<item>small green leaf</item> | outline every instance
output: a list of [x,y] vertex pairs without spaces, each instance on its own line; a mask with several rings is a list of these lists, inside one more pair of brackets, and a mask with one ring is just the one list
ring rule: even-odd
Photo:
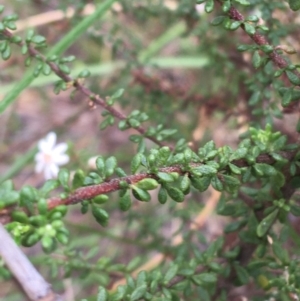
[[275,240],[274,242],[273,240],[272,248],[275,255],[284,265],[288,265],[289,263],[289,256],[287,250],[286,250],[283,248],[281,243]]
[[292,204],[290,210],[291,213],[296,216],[300,216],[300,206],[299,206]]
[[78,77],[79,78],[86,78],[90,76],[91,74],[91,72],[87,69],[82,70],[79,74]]
[[126,191],[125,195],[120,198],[119,206],[122,211],[128,211],[131,207],[132,204],[130,196],[128,191]]
[[97,301],[107,301],[108,299],[108,293],[104,287],[99,287],[99,290],[97,296]]
[[215,257],[217,252],[220,251],[224,243],[224,237],[220,236],[222,237],[220,237],[211,243],[209,245],[205,253],[208,259]]
[[292,9],[290,10],[296,11],[300,9],[300,0],[288,0],[290,8]]
[[96,167],[101,177],[105,177],[106,170],[104,158],[101,156],[99,156],[96,160]]
[[41,242],[43,250],[46,254],[48,254],[52,252],[56,249],[56,244],[57,246],[55,239],[47,235],[46,235],[42,237]]
[[37,205],[39,213],[39,214],[44,215],[48,212],[48,206],[47,202],[45,198],[40,198]]
[[109,157],[105,162],[105,176],[107,177],[111,176],[114,172],[115,169],[117,165],[117,161],[115,157],[111,156],[113,157]]
[[17,222],[25,224],[28,223],[29,220],[27,214],[25,212],[21,211],[13,211],[11,214],[12,220]]
[[196,177],[192,177],[191,179],[191,183],[193,186],[194,187],[201,192],[206,191],[208,188],[211,182],[211,177],[207,176],[205,177],[199,177],[201,178]]
[[158,200],[161,204],[165,204],[167,200],[168,196],[167,191],[162,185],[161,187],[158,194]]
[[184,201],[184,197],[185,197],[182,191],[175,187],[168,187],[166,188],[168,193],[168,194],[174,201],[178,202],[182,202]]
[[172,182],[174,181],[174,177],[171,174],[163,172],[157,172],[157,175],[160,180],[164,182]]
[[118,90],[110,97],[116,99],[122,96],[124,92],[124,89],[122,88]]
[[79,188],[79,187],[83,186],[85,175],[83,171],[83,170],[80,169],[76,171],[73,178],[72,183],[72,188],[75,189]]
[[257,104],[260,101],[261,97],[261,92],[259,91],[255,91],[251,96],[248,103],[252,106]]
[[103,195],[99,195],[93,198],[92,201],[94,203],[99,205],[102,204],[106,203],[108,200],[109,199],[107,195],[101,194]]
[[227,13],[229,11],[231,4],[229,0],[228,0],[224,1],[224,2],[222,6],[222,8],[223,12]]
[[70,187],[68,186],[69,182],[70,173],[66,168],[62,168],[62,170],[61,168],[58,174],[58,179],[61,185],[66,189],[67,189]]
[[234,21],[230,24],[229,29],[233,31],[239,28],[241,24],[241,22],[239,21]]
[[272,225],[276,219],[277,216],[279,212],[279,209],[276,209],[263,219],[258,226],[256,231],[258,236],[261,237],[263,237],[269,230]]
[[243,52],[248,50],[251,49],[252,46],[246,45],[239,45],[237,48],[237,49],[239,52]]
[[22,245],[26,247],[30,247],[34,245],[39,241],[41,237],[38,233],[34,232],[34,233],[31,232],[29,233],[25,236],[22,238],[21,243]]
[[236,272],[237,276],[237,277],[239,280],[241,282],[239,283],[244,285],[248,283],[250,278],[248,273],[246,269],[240,265],[238,264],[234,264],[234,268]]
[[144,284],[140,286],[135,289],[134,290],[131,295],[130,297],[130,301],[134,301],[142,298],[146,292],[147,290],[147,286],[148,285]]
[[282,103],[281,101],[283,107],[287,107],[291,102],[292,100],[292,96],[293,92],[292,89],[287,89],[283,95],[282,99]]
[[254,51],[254,53],[252,59],[252,63],[253,65],[256,69],[260,67],[262,62],[261,56],[260,56],[258,51]]
[[43,36],[39,35],[36,35],[31,38],[31,42],[37,44],[41,44],[45,42],[46,40],[47,39]]
[[215,176],[211,179],[211,183],[214,188],[215,189],[219,191],[223,191],[224,188],[222,183],[218,177],[217,175]]
[[253,166],[258,175],[263,176],[275,176],[277,173],[276,169],[272,166],[264,163],[257,163]]
[[134,174],[136,173],[138,169],[141,164],[142,160],[142,156],[143,156],[141,153],[137,153],[133,158],[131,162],[131,173]]
[[255,31],[255,27],[252,25],[246,22],[245,24],[244,22],[245,31],[250,35],[254,35]]
[[69,234],[67,234],[64,232],[58,232],[56,236],[56,238],[61,244],[66,245],[68,244],[69,240]]
[[2,59],[4,60],[8,60],[10,58],[11,54],[11,49],[10,45],[7,45],[6,49],[1,53]]
[[290,71],[286,71],[286,73],[291,83],[295,85],[300,85],[300,79],[297,75]]
[[199,285],[207,284],[211,284],[216,283],[217,279],[216,275],[213,273],[205,273],[205,272],[198,275],[193,276],[192,279]]
[[239,175],[237,174],[241,174],[241,172],[240,168],[233,164],[229,163],[228,165],[230,169],[232,172],[233,173]]
[[189,193],[190,189],[191,182],[189,178],[189,176],[190,175],[186,174],[182,177],[182,179],[180,183],[180,190],[185,194]]
[[175,264],[173,265],[169,268],[165,274],[163,281],[166,286],[170,281],[171,280],[176,276],[178,269],[178,265]]
[[247,17],[246,21],[254,22],[258,22],[259,20],[259,18],[255,15],[251,15]]
[[131,185],[132,189],[132,192],[135,198],[141,201],[147,202],[150,201],[151,197],[149,193],[145,190],[141,189],[134,185]]
[[222,177],[222,181],[225,185],[231,189],[235,189],[239,187],[240,185],[240,181],[236,178],[228,175],[224,175],[223,173]]
[[94,205],[92,205],[92,213],[96,220],[100,225],[104,227],[107,226],[109,218],[107,211]]
[[205,6],[205,12],[208,13],[212,12],[214,7],[214,0],[207,0]]
[[220,25],[224,21],[226,17],[224,16],[219,16],[215,18],[211,21],[211,25],[216,26]]
[[59,181],[54,179],[49,179],[51,180],[47,180],[40,190],[40,196],[43,197],[47,197],[48,193],[53,190],[59,186]]
[[217,169],[209,165],[202,165],[191,169],[191,172],[196,175],[199,176],[215,175],[217,173]]
[[144,179],[135,184],[138,188],[140,188],[144,190],[152,190],[157,188],[159,184],[158,183],[155,179],[149,178],[145,179]]

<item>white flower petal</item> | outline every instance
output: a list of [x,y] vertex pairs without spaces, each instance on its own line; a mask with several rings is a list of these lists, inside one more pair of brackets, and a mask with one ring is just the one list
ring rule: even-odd
[[48,180],[52,178],[51,169],[48,168],[50,167],[46,167],[44,170],[44,177],[47,181]]
[[50,164],[49,166],[48,164],[44,170],[44,175],[46,180],[54,178],[56,178],[58,174],[59,170],[59,168],[54,164]]
[[63,165],[68,163],[69,161],[69,156],[67,155],[61,155],[56,157],[55,158],[55,163],[58,165]]
[[37,163],[35,167],[35,172],[38,173],[42,172],[45,168],[45,163],[41,161],[37,162]]
[[43,159],[44,154],[40,152],[39,152],[35,155],[34,160],[37,162],[44,160]]
[[56,155],[62,154],[68,149],[68,145],[65,143],[60,143],[53,148],[53,153]]
[[49,146],[49,145],[46,140],[47,139],[43,139],[39,141],[38,144],[38,148],[40,152],[49,152],[47,151],[51,150],[51,146]]
[[45,138],[49,146],[52,149],[55,145],[57,137],[55,133],[54,132],[50,132],[46,137],[47,138]]
[[51,173],[53,178],[56,178],[58,174],[59,170],[59,168],[56,164],[52,164],[50,167]]

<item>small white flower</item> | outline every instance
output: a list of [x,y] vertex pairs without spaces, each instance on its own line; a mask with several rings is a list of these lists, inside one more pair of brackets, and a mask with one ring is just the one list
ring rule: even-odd
[[205,4],[196,4],[195,6],[196,10],[200,16],[204,11],[205,13]]
[[36,165],[35,168],[35,172],[38,173],[43,172],[46,180],[57,177],[59,170],[59,166],[63,165],[69,162],[69,156],[64,153],[68,147],[66,143],[60,143],[55,145],[57,136],[54,132],[50,132],[46,137],[38,142],[38,152],[35,156]]

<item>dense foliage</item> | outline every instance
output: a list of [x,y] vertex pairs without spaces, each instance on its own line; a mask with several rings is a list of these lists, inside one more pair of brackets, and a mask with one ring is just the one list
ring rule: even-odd
[[[300,83],[299,44],[300,0],[280,1],[250,0],[146,1],[107,0],[93,6],[93,12],[85,17],[84,10],[88,5],[83,1],[41,2],[20,1],[27,8],[23,11],[9,2],[1,7],[0,46],[3,73],[0,77],[4,95],[0,105],[5,131],[1,136],[0,221],[13,237],[57,293],[63,295],[70,287],[77,300],[119,301],[123,300],[300,300],[299,225],[300,207],[298,189],[300,185],[299,113]],[[47,181],[32,173],[34,158],[38,152],[37,141],[51,131],[57,132],[60,140],[68,141],[69,163],[52,178],[49,170]],[[54,24],[19,31],[17,18],[28,18],[28,8],[36,6],[36,13],[74,8],[72,17]],[[36,99],[32,115],[45,119],[47,123],[34,128],[22,120],[26,105],[25,91],[34,91]],[[5,283],[11,281],[11,272],[0,259],[0,275]],[[54,123],[55,115],[64,110],[71,113],[64,116],[60,124]],[[85,116],[94,120],[82,131],[80,118]],[[21,295],[8,291],[5,300],[18,300]]]

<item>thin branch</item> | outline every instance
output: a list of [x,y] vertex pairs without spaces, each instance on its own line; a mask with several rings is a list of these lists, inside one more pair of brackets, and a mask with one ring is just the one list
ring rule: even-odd
[[[129,185],[137,183],[142,180],[147,178],[160,179],[153,173],[139,173],[141,174],[129,175],[129,176],[112,179],[110,181],[95,185],[81,187],[77,189],[66,197],[67,198],[62,198],[59,196],[52,197],[47,200],[49,210],[53,209],[60,205],[71,205],[79,203],[85,200],[89,200],[99,195],[104,194],[110,193],[122,189],[122,182],[126,181]],[[174,166],[166,167],[158,169],[158,171],[162,172],[167,173],[175,172],[182,175],[188,172],[184,167],[178,165]],[[256,159],[256,163],[265,163],[271,165],[277,162],[273,157],[268,154],[260,154]],[[8,223],[11,219],[9,215],[14,208],[11,207],[0,210],[0,221],[4,224]],[[289,161],[291,161],[297,152],[294,150],[292,151],[284,151],[278,152],[281,156]],[[241,159],[230,162],[239,167],[247,167],[252,166],[244,159]],[[191,168],[196,167],[202,165],[202,163],[191,163],[190,166]],[[220,170],[218,174],[221,181],[222,179],[222,174]],[[228,169],[224,167],[223,171],[226,171]]]
[[[271,60],[278,68],[283,69],[287,68],[289,64],[288,63],[284,57],[279,54],[274,50],[271,53],[267,54]],[[261,46],[266,45],[270,45],[266,37],[256,31],[253,35],[247,33],[250,37],[257,45]],[[231,6],[228,12],[228,16],[233,20],[243,22],[245,19],[243,15],[232,5]],[[296,70],[288,70],[297,76],[300,80],[300,72]],[[241,24],[241,28],[246,32],[244,24]],[[216,0],[218,3],[222,5],[222,3],[220,0]]]
[[[52,71],[67,84],[72,84],[73,87],[82,94],[88,97],[93,103],[98,105],[110,112],[113,116],[120,120],[127,120],[127,116],[120,112],[113,107],[107,104],[107,102],[100,96],[94,93],[89,89],[82,84],[80,80],[74,79],[70,76],[62,72],[59,68],[57,64],[53,62],[49,62],[45,56],[40,53],[40,52],[30,45],[26,44],[22,41],[15,43],[22,47],[23,45],[27,45],[29,54],[33,57],[37,57],[43,61],[44,63],[48,64]],[[165,145],[154,137],[146,134],[146,130],[141,126],[136,127],[132,127],[136,130],[142,135],[153,142],[161,147]],[[12,39],[14,35],[5,28],[1,33],[9,39]],[[130,124],[127,122],[128,126]]]
[[[108,193],[116,191],[122,189],[120,183],[125,181],[129,184],[133,184],[137,183],[142,180],[148,178],[159,179],[155,174],[151,173],[139,173],[141,174],[132,175],[125,177],[113,179],[107,182],[96,185],[93,185],[79,188],[72,193],[66,198],[64,199],[60,197],[55,197],[48,199],[48,209],[52,209],[60,205],[69,205],[78,203],[84,200],[88,200],[93,198],[99,195]],[[173,166],[169,167],[159,168],[160,172],[168,173],[175,172],[181,175],[185,174],[187,171],[183,167],[179,166]],[[264,163],[272,165],[276,162],[274,158],[267,154],[262,154],[256,158],[256,163]],[[290,152],[280,152],[280,155],[284,158],[290,161],[294,156],[296,152],[291,150]],[[249,165],[246,160],[242,159],[231,162],[235,165],[239,167],[248,167]],[[189,167],[196,167],[202,165],[202,163],[192,163]],[[222,178],[222,174],[220,172],[219,177]]]

